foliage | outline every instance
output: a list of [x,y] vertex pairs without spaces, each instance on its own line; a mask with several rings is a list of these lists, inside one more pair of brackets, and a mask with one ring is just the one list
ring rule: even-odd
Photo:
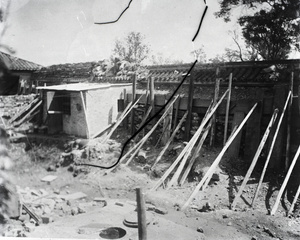
[[205,63],[207,62],[205,50],[204,52],[203,47],[204,49],[203,44],[201,47],[191,52],[191,55],[192,53],[195,57],[196,60],[197,58],[198,63]]
[[293,50],[299,51],[300,49],[299,43],[300,25],[299,11],[300,7],[300,1],[278,0],[255,0],[251,1],[247,0],[222,0],[220,4],[221,8],[216,14],[217,17],[222,17],[226,23],[230,21],[232,11],[234,8],[241,7],[248,10],[249,14],[247,14],[238,18],[238,22],[242,29],[243,36],[248,47],[254,49],[263,59],[268,60],[287,58],[289,53]]
[[124,39],[123,41],[117,40],[116,40],[113,51],[113,58],[117,58],[121,60],[121,61],[124,60],[130,63],[135,63],[133,64],[139,65],[147,58],[150,50],[148,45],[143,42],[145,38],[141,33],[137,32],[130,32]]
[[162,53],[158,53],[156,54],[151,56],[150,63],[153,65],[157,65],[174,64],[181,64],[184,62],[181,60],[176,60],[166,57],[164,57]]

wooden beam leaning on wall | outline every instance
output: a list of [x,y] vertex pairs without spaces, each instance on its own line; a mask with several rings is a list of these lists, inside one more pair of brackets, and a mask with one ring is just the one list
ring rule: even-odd
[[127,105],[125,109],[122,113],[118,119],[115,123],[113,127],[106,137],[103,139],[103,143],[104,143],[110,138],[113,133],[122,122],[133,109],[136,106],[143,96],[142,94],[133,105],[133,102],[131,102]]
[[188,112],[186,111],[184,115],[176,127],[168,141],[165,145],[163,149],[159,154],[156,160],[151,167],[152,171],[156,165],[161,159],[164,154],[173,140],[176,135],[176,134],[185,120],[187,116]]
[[256,189],[254,197],[252,201],[251,206],[253,207],[254,204],[259,192],[259,190],[262,184],[264,176],[270,160],[273,149],[275,144],[280,127],[285,113],[285,111],[287,107],[289,100],[289,99],[291,96],[291,92],[289,91],[284,108],[283,109],[280,118],[278,122],[277,128],[276,128],[274,136],[271,143],[270,147],[264,167],[259,181]]
[[202,186],[203,186],[202,191],[203,191],[207,185],[213,174],[215,169],[221,160],[226,151],[235,138],[243,127],[255,109],[257,105],[257,102],[248,113],[247,115],[234,133],[228,140],[223,148],[211,166],[201,180],[199,184],[198,184],[193,192],[189,198],[186,202],[182,207],[182,209],[185,209],[190,203],[197,194]]
[[[168,189],[177,182],[181,173],[182,172],[185,165],[189,156],[191,153],[193,148],[201,134],[203,130],[203,128],[200,128],[199,126],[199,128],[196,132],[192,138],[189,143],[190,145],[188,149],[187,149],[179,166],[177,170],[168,184],[167,190]],[[202,124],[202,122],[206,121],[206,118],[211,109],[212,105],[210,105],[200,125]],[[210,120],[209,125],[205,130],[204,129],[204,133],[207,129],[208,128],[210,128],[211,122],[213,120]]]
[[287,173],[282,185],[280,189],[274,205],[271,211],[271,215],[274,215],[276,212],[280,202],[282,196],[284,192],[285,188],[287,184],[293,169],[299,157],[300,153],[300,144],[298,148],[298,149],[290,166]]
[[176,100],[179,96],[180,95],[178,95],[174,97],[174,98],[169,104],[166,108],[162,116],[161,117],[152,128],[142,139],[140,142],[141,144],[136,148],[135,152],[134,152],[126,163],[127,166],[132,160],[141,148],[146,142],[151,135],[155,130],[163,119],[165,119],[166,115],[167,115],[170,108],[173,108],[173,105]]
[[276,120],[278,113],[278,109],[275,109],[271,118],[261,141],[255,154],[251,164],[247,172],[239,190],[234,199],[234,200],[231,205],[231,209],[234,209],[236,205],[238,199],[242,194],[245,187],[252,173],[263,148],[267,140],[272,127],[274,124]]
[[192,110],[193,104],[194,86],[194,71],[192,70],[190,74],[189,80],[189,84],[188,101],[188,107],[187,105],[188,114],[185,129],[185,140],[188,141],[190,140],[190,135],[192,119]]
[[[191,144],[192,138],[179,155],[170,167],[159,180],[154,187],[151,188],[150,191],[156,190],[165,180],[177,165],[180,161],[184,155],[186,151],[187,151]],[[228,92],[228,90],[227,90],[220,99],[218,103],[215,105],[207,116],[202,122],[197,131],[199,130],[203,131],[202,130],[207,123],[209,121],[213,114],[221,103],[225,97]],[[195,133],[194,137],[196,135]]]

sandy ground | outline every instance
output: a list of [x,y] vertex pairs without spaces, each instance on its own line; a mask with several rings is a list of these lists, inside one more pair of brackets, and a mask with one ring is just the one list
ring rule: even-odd
[[[244,169],[238,173],[234,170],[239,169],[239,164],[231,165],[225,157],[217,171],[220,180],[211,183],[204,192],[199,192],[195,199],[185,211],[181,211],[180,207],[188,198],[199,181],[186,182],[183,186],[174,187],[168,190],[161,187],[156,191],[149,191],[159,179],[158,175],[163,173],[175,158],[174,152],[167,152],[166,156],[159,165],[156,173],[151,172],[147,166],[152,163],[162,147],[153,148],[150,144],[144,147],[148,157],[146,163],[137,158],[128,166],[121,166],[114,172],[104,175],[104,170],[90,167],[82,167],[83,171],[79,171],[75,177],[69,166],[54,168],[52,172],[47,171],[50,165],[54,165],[60,161],[63,148],[59,141],[45,141],[29,139],[32,149],[25,151],[25,143],[16,143],[11,145],[10,154],[16,165],[10,174],[12,180],[23,197],[38,215],[50,217],[50,223],[37,226],[33,224],[26,228],[26,224],[31,220],[22,214],[23,221],[10,219],[6,227],[6,236],[15,236],[16,232],[14,229],[22,229],[17,234],[28,237],[99,238],[100,231],[108,227],[120,227],[126,230],[126,235],[119,239],[138,239],[137,228],[126,227],[123,223],[124,218],[135,210],[136,198],[135,188],[141,187],[145,193],[145,198],[150,220],[147,229],[149,239],[300,239],[300,219],[295,217],[286,217],[284,206],[280,206],[275,216],[268,215],[268,207],[273,205],[278,192],[277,188],[267,197],[269,181],[265,181],[254,208],[250,208],[247,204],[253,196],[257,182],[256,178],[251,179],[243,194],[244,200],[240,199],[234,211],[229,209],[229,205],[243,178]],[[106,145],[98,144],[98,155],[91,162],[104,165],[113,163],[118,158],[120,143],[125,139],[121,132],[113,135],[115,140]],[[200,168],[209,166],[220,150],[205,148],[201,155]],[[83,198],[67,201],[61,197],[79,192],[86,194]],[[55,180],[49,183],[40,180],[47,175],[58,176]],[[38,198],[44,199],[40,209],[31,204]],[[97,203],[94,198],[99,198],[106,201],[106,205]],[[44,208],[51,205],[49,199],[53,202],[51,209]],[[80,213],[73,209],[84,208]],[[207,204],[209,208],[203,209]]]

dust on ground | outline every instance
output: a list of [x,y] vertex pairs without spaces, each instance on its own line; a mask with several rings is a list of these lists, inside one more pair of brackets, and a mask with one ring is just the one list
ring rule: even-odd
[[[110,140],[105,143],[101,143],[101,138],[86,142],[77,143],[68,138],[28,135],[27,143],[21,142],[12,143],[9,152],[15,164],[10,176],[22,201],[37,215],[41,218],[42,224],[36,226],[35,221],[23,210],[21,215],[9,220],[5,229],[4,236],[83,238],[99,238],[99,230],[114,225],[119,226],[127,230],[127,234],[121,239],[138,239],[137,228],[129,228],[123,225],[124,216],[135,209],[136,194],[135,189],[140,186],[145,193],[147,213],[151,215],[151,220],[148,226],[150,239],[283,239],[300,239],[300,221],[299,216],[286,217],[286,208],[290,203],[286,201],[286,206],[280,206],[275,216],[269,216],[268,211],[273,205],[280,186],[275,184],[274,174],[268,174],[253,209],[249,206],[257,184],[257,174],[254,173],[243,193],[243,199],[239,199],[235,210],[230,210],[229,206],[243,179],[249,164],[241,160],[232,162],[225,156],[216,171],[215,177],[204,191],[200,191],[187,210],[181,212],[180,208],[188,198],[205,172],[220,152],[219,148],[211,149],[205,146],[200,153],[197,166],[193,171],[193,175],[181,186],[176,186],[167,190],[162,186],[156,191],[149,191],[172,163],[185,144],[177,142],[173,143],[155,169],[151,170],[152,165],[163,146],[154,147],[149,142],[144,146],[143,154],[136,158],[127,166],[122,164],[106,175],[104,169],[86,166],[77,166],[74,162],[95,164],[103,166],[108,166],[116,162],[120,154],[122,145],[127,138],[128,132],[122,129],[115,132]],[[40,181],[48,175],[53,176],[54,181]]]

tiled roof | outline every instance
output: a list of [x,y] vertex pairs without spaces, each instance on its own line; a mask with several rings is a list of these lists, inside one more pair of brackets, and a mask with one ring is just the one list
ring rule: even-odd
[[[229,79],[229,74],[232,73],[234,82],[266,82],[277,81],[280,79],[285,79],[291,68],[299,72],[300,64],[300,58],[295,60],[269,61],[245,62],[232,62],[216,64],[196,64],[193,70],[194,71],[195,81],[197,83],[214,83],[216,78],[216,71],[218,66],[220,70],[219,77],[221,81],[225,81]],[[178,65],[171,65],[149,66],[148,68],[150,71],[148,77],[153,77],[156,82],[180,82],[185,74],[187,73],[192,64],[182,64]]]
[[26,71],[34,71],[38,70],[42,68],[42,66],[32,62],[18,58],[2,52],[0,52],[0,61],[4,63],[6,65],[9,70]]

